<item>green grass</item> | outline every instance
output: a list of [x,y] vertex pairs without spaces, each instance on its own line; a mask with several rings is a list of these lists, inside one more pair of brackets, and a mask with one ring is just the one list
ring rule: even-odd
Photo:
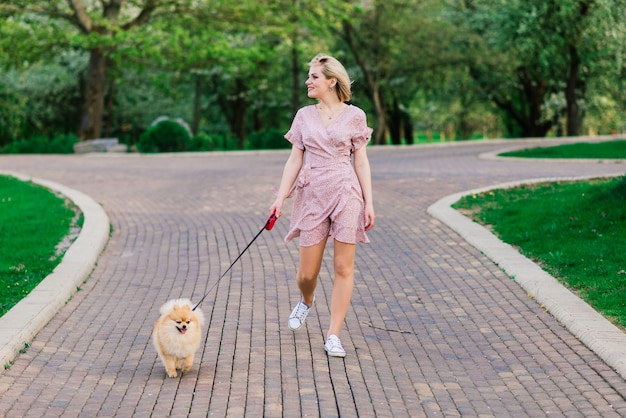
[[542,147],[532,148],[498,154],[501,156],[508,157],[536,158],[571,159],[626,159],[626,140],[616,140],[596,143],[579,143],[563,145],[551,147]]
[[521,186],[516,188],[495,190],[483,194],[466,196],[453,206],[458,209],[469,214],[476,222],[489,226],[500,239],[518,248],[521,253],[538,263],[545,270],[578,294],[581,298],[614,323],[626,328],[626,225],[626,176],[615,179],[600,179],[578,182],[560,182]]
[[60,262],[64,251],[56,249],[64,237],[68,236],[77,212],[72,205],[49,190],[29,182],[23,182],[12,177],[0,176],[0,316],[4,314],[40,283]]

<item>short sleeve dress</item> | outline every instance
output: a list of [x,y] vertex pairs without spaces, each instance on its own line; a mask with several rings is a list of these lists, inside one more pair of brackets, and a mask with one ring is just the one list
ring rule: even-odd
[[317,244],[329,236],[338,241],[352,244],[369,242],[365,232],[364,202],[362,190],[352,163],[352,155],[354,151],[367,144],[371,137],[372,129],[367,126],[365,113],[358,107],[350,105],[325,127],[315,105],[303,107],[296,113],[292,125],[285,138],[296,147],[305,151],[303,166],[298,177],[296,188],[297,193],[292,212],[289,232],[285,238],[286,243],[299,236],[299,246],[309,246]]

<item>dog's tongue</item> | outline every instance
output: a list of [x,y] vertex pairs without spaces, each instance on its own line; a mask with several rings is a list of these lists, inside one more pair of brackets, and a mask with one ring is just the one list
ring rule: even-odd
[[186,333],[186,329],[182,328],[180,330],[179,328],[179,332],[182,334],[185,334]]

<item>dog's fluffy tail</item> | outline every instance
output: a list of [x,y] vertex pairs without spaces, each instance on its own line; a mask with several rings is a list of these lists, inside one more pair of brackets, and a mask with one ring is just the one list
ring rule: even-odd
[[189,306],[192,310],[194,305],[192,303],[189,299],[185,298],[182,298],[178,299],[173,299],[168,301],[160,307],[159,312],[161,315],[165,315],[172,311],[175,305],[176,305],[180,306],[178,307]]
[[[167,315],[173,310],[174,306],[180,306],[178,307],[188,306],[192,311],[194,306],[190,299],[186,298],[182,298],[178,299],[173,299],[168,301],[160,307],[159,311],[160,315]],[[203,312],[197,307],[194,313],[199,322],[201,326],[204,325],[205,319]]]

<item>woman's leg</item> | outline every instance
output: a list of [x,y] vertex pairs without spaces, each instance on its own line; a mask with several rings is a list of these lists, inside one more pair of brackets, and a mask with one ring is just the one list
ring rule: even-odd
[[302,294],[302,299],[305,304],[310,307],[313,303],[314,291],[317,285],[318,276],[321,268],[321,264],[326,244],[327,239],[324,239],[323,241],[312,246],[300,247],[300,262],[296,276],[296,282]]
[[354,285],[354,264],[356,249],[356,244],[350,244],[334,241],[334,264],[335,276],[331,300],[330,324],[327,337],[333,334],[338,336],[344,321],[350,302]]

